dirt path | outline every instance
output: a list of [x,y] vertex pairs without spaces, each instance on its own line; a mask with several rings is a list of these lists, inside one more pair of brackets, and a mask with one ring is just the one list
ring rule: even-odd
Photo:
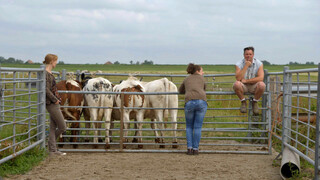
[[53,180],[76,179],[95,179],[99,180],[112,179],[143,179],[147,180],[152,179],[211,179],[241,179],[245,180],[252,179],[280,180],[279,167],[273,167],[272,164],[276,154],[270,155],[248,155],[226,154],[200,154],[197,156],[191,156],[181,153],[68,153],[67,156],[49,157],[43,162],[25,175],[14,176],[5,179],[31,180],[36,179]]

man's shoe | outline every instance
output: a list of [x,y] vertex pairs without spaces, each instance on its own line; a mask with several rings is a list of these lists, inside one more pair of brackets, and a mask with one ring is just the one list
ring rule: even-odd
[[252,101],[253,114],[256,115],[260,114],[259,113],[259,108],[258,110],[259,106],[258,108],[258,102],[256,101]]
[[193,150],[192,149],[188,149],[187,151],[187,155],[193,155]]
[[198,155],[199,153],[199,151],[197,150],[193,150],[193,155]]
[[244,101],[241,101],[241,105],[240,110],[241,113],[247,113],[247,105],[246,100],[242,100]]

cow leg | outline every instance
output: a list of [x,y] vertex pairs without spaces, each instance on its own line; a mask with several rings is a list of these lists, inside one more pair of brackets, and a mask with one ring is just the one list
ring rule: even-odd
[[[72,130],[71,133],[73,137],[71,139],[70,137],[70,142],[77,143],[77,137],[79,134],[79,130]],[[80,123],[78,122],[72,122],[71,125],[72,128],[80,128]],[[78,114],[79,114],[76,109],[75,111],[74,109],[73,116],[74,117],[76,118],[71,120],[77,121],[79,121],[77,120],[81,118],[78,118]],[[78,146],[78,144],[73,144],[73,148],[77,148]]]
[[[136,138],[138,135],[138,131],[136,130],[135,133],[135,135],[133,136],[135,136],[132,141],[132,143],[137,143],[138,141],[138,139]],[[134,125],[134,129],[136,129],[138,129],[137,124],[137,123],[133,123]],[[129,126],[130,128],[130,123]],[[136,120],[134,121],[136,122]]]
[[110,130],[111,118],[112,109],[104,109],[105,119],[105,135],[106,133],[105,137],[106,135],[105,140],[105,149],[109,149],[110,147],[110,141],[109,137],[110,139],[109,134]]
[[[155,123],[151,123],[151,127],[154,131],[155,136],[156,138],[155,139],[155,143],[160,143],[160,139],[158,133],[158,131],[154,129],[157,129],[157,124]],[[156,122],[156,119],[152,118],[151,119],[152,122]]]
[[[137,119],[138,123],[137,124],[138,130],[138,134],[139,138],[138,139],[138,143],[142,143],[142,130],[141,132],[142,127],[142,123],[141,123],[143,120],[144,115],[144,111],[138,111],[137,114]],[[138,148],[141,149],[143,148],[143,145],[142,144],[138,144]]]
[[[98,144],[98,137],[97,139],[98,133],[97,129],[96,131],[97,125],[97,123],[93,123],[94,135],[93,141],[94,143],[93,147],[96,148],[98,147],[97,142]],[[97,118],[98,114],[98,109],[96,108],[92,108],[90,111],[90,116],[93,122],[94,121],[98,121],[98,116]]]
[[[177,128],[177,110],[170,110],[171,120],[171,121],[175,123],[172,124],[173,130],[173,136],[174,136],[173,140],[173,144],[177,144],[177,130],[176,132]],[[172,145],[172,148],[178,148],[178,145]]]
[[[124,120],[123,124],[124,126],[123,131],[123,135],[124,139],[123,137],[123,142],[128,142],[128,139],[125,137],[128,136],[129,122],[130,121],[129,116],[130,112],[125,111],[127,112],[124,113],[123,122]],[[127,145],[123,144],[123,148],[126,148],[126,146]]]
[[[59,139],[58,143],[59,142],[64,142],[65,138],[66,137],[62,137],[60,134]],[[62,144],[58,144],[59,149],[60,148],[63,148],[64,145]],[[67,132],[63,132],[62,135],[65,135],[66,133]]]
[[[160,143],[164,143],[163,138],[163,131],[164,127],[163,122],[163,110],[155,110],[155,113],[156,119],[159,123],[159,126],[158,126],[160,130]],[[165,145],[160,145],[160,148],[165,148]]]
[[[85,124],[85,128],[88,129],[91,127],[90,120],[90,110],[87,108],[85,108],[84,111],[84,118],[86,122]],[[85,137],[85,142],[89,142],[89,138],[87,137]],[[86,130],[86,134],[88,137],[89,133],[89,130]]]

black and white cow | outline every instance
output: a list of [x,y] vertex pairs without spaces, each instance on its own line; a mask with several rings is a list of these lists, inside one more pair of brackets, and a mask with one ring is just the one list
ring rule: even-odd
[[[102,121],[103,117],[105,118],[105,122],[106,136],[105,141],[106,145],[105,148],[110,148],[109,130],[110,128],[111,117],[114,98],[112,94],[84,94],[84,104],[85,106],[94,107],[105,107],[103,108],[86,108],[84,111],[84,117],[86,121]],[[99,77],[97,78],[87,79],[84,83],[83,91],[88,91],[107,92],[111,92],[114,90],[110,81],[104,78]],[[96,130],[95,131],[94,143],[98,143],[98,139],[97,136],[100,135],[100,131]],[[93,128],[101,128],[101,123],[93,123]],[[90,123],[86,123],[86,128],[90,128]],[[85,79],[83,74],[81,79]],[[87,129],[87,134],[88,136],[89,132]],[[99,141],[103,141],[100,139],[99,137]],[[95,148],[98,145],[94,145]]]

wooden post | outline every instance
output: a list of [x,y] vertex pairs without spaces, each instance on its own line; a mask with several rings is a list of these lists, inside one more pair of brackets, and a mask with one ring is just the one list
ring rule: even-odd
[[280,94],[280,91],[278,93],[277,90],[280,90],[280,79],[279,77],[270,77],[270,84],[271,100],[271,116],[272,122],[275,122],[277,117],[277,109],[279,109],[279,104],[277,103],[277,99]]

